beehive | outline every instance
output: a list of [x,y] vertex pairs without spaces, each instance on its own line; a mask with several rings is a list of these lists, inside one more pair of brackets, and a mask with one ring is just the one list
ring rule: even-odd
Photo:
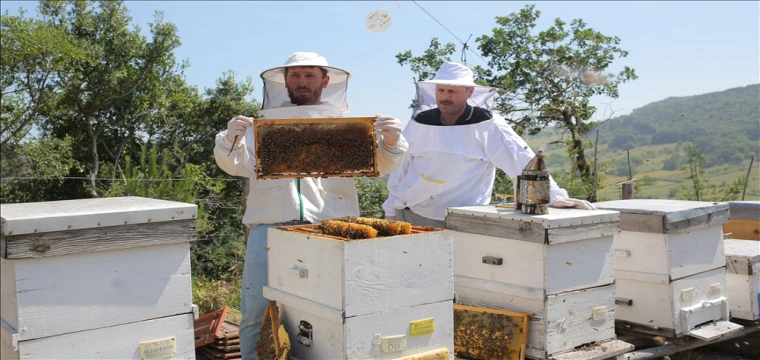
[[373,124],[375,117],[354,117],[347,118],[270,119],[254,119],[254,128],[256,167],[256,177],[260,179],[314,177],[378,176],[377,151],[376,137]]
[[726,239],[724,242],[727,266],[727,271],[726,278],[728,287],[727,291],[731,316],[737,318],[747,320],[756,320],[760,319],[760,242],[753,240],[744,240]]
[[710,339],[720,335],[702,324],[723,321],[720,327],[729,332],[741,328],[728,322],[728,301],[726,294],[725,258],[723,243],[722,225],[728,221],[728,204],[722,203],[670,200],[654,200],[636,199],[595,203],[596,208],[621,211],[620,226],[621,232],[615,239],[615,275],[618,295],[616,317],[621,328],[674,338],[689,335],[706,339]]
[[448,230],[424,227],[413,227],[409,235],[381,236],[368,239],[347,239],[321,234],[318,224],[269,228],[268,233],[269,286],[264,288],[264,297],[277,302],[280,312],[280,318],[290,337],[293,357],[300,359],[392,359],[446,348],[453,354],[453,290],[452,235]]
[[735,239],[752,240],[760,240],[760,201],[729,201],[730,213],[730,220],[722,226],[724,233],[731,233],[731,237]]
[[68,359],[105,358],[138,359],[174,354],[174,358],[195,359],[189,242],[195,240],[195,223],[197,205],[135,197],[121,197],[0,205],[2,216],[1,266],[2,288],[2,345],[1,358],[6,359],[32,359],[45,358]]
[[529,215],[511,209],[486,206],[449,208],[446,220],[447,229],[454,230],[454,268],[457,303],[467,305],[532,313],[526,355],[532,358],[543,359],[572,350],[577,346],[615,338],[614,325],[615,312],[614,308],[615,294],[612,239],[618,231],[619,213],[615,211],[564,209],[549,208],[549,214]]

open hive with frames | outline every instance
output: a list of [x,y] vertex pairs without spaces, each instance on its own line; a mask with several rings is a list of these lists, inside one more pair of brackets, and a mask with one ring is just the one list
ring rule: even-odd
[[342,118],[274,119],[254,119],[254,128],[256,167],[256,177],[260,179],[318,177],[355,177],[359,176],[374,177],[379,175],[377,159],[377,146],[373,123],[376,117],[348,117]]

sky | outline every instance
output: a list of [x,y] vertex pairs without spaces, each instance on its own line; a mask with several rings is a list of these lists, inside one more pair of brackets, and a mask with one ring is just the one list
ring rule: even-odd
[[[182,45],[176,51],[177,59],[188,59],[191,66],[186,72],[187,81],[201,89],[212,87],[225,70],[234,70],[239,79],[251,76],[256,87],[255,98],[261,101],[261,83],[259,75],[263,70],[282,64],[292,52],[311,51],[326,57],[330,65],[341,67],[351,72],[348,96],[352,116],[394,115],[406,124],[411,112],[408,106],[416,93],[410,68],[399,66],[394,55],[409,49],[416,56],[424,51],[434,36],[444,43],[453,41],[461,49],[459,41],[419,7],[423,7],[462,41],[473,35],[468,45],[477,51],[476,37],[490,33],[496,25],[495,18],[518,11],[528,2],[512,1],[461,2],[451,1],[364,1],[360,2],[230,1],[127,1],[130,14],[146,33],[155,11],[163,11],[165,20],[177,25]],[[606,35],[621,37],[621,47],[629,52],[629,56],[615,61],[610,70],[616,71],[625,66],[633,67],[640,79],[620,86],[618,99],[610,104],[610,99],[596,98],[591,102],[601,109],[594,119],[605,119],[613,109],[616,116],[629,113],[634,109],[665,98],[694,95],[760,83],[760,1],[719,2],[695,1],[666,1],[562,2],[539,1],[534,3],[541,12],[537,28],[544,29],[558,17],[569,23],[572,19],[581,18],[591,27]],[[392,16],[392,24],[385,32],[375,33],[365,28],[365,17],[376,9],[386,10]],[[0,6],[14,14],[20,6],[35,14],[37,2],[1,1]],[[467,65],[487,65],[473,53],[467,52]],[[461,55],[458,51],[451,60],[459,61]]]

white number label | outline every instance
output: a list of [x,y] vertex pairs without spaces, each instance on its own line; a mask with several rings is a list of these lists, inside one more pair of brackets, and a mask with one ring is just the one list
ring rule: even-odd
[[397,335],[399,336],[384,337],[382,338],[381,347],[381,352],[384,353],[401,351],[406,350],[406,335]]
[[681,293],[682,301],[687,301],[694,300],[696,297],[696,292],[694,288],[692,287],[693,288],[683,289]]

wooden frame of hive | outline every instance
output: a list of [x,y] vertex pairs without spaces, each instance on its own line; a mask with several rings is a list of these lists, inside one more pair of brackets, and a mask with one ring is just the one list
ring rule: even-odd
[[[256,151],[254,151],[255,157],[255,174],[257,179],[299,178],[312,177],[375,177],[379,176],[377,156],[377,137],[375,133],[373,124],[376,120],[376,117],[341,117],[337,118],[295,118],[273,119],[255,119],[253,127]],[[372,169],[353,171],[328,172],[323,169],[314,169],[308,173],[279,172],[272,175],[264,175],[261,166],[262,162],[260,155],[259,147],[262,142],[263,128],[273,128],[286,126],[294,124],[312,126],[316,127],[327,124],[366,124],[371,135],[373,146]],[[302,153],[301,156],[308,156]],[[284,148],[279,151],[285,151]]]

